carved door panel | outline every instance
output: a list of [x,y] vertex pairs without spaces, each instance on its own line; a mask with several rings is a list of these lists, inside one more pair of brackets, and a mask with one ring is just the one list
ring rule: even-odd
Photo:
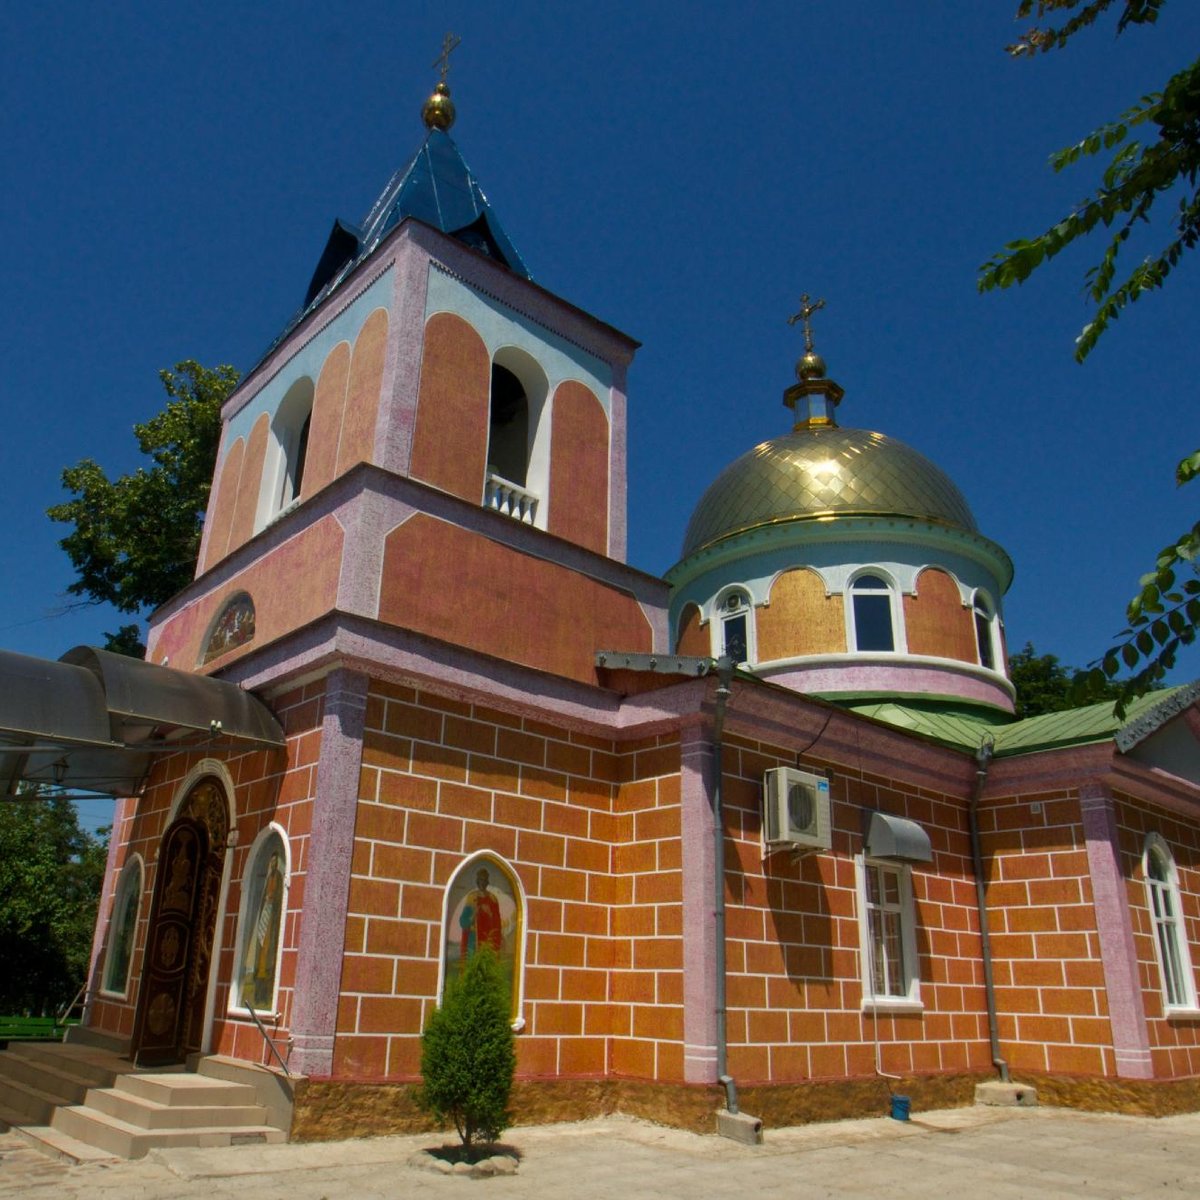
[[181,1061],[187,1054],[188,1026],[192,1024],[192,976],[201,910],[210,853],[208,832],[200,820],[182,816],[169,827],[163,838],[151,912],[132,1047],[136,1062],[143,1065],[157,1065]]

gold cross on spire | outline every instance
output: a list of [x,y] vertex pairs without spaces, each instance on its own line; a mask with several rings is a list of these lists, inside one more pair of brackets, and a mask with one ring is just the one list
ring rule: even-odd
[[802,321],[805,340],[805,352],[811,354],[813,351],[813,341],[811,327],[811,317],[819,310],[825,307],[825,299],[820,299],[814,302],[810,300],[810,295],[806,293],[801,295],[801,306],[799,311],[787,319],[790,327]]
[[462,39],[448,31],[443,40],[441,55],[433,62],[432,67],[440,70],[440,79],[444,84],[448,72],[449,64],[449,56],[460,43]]

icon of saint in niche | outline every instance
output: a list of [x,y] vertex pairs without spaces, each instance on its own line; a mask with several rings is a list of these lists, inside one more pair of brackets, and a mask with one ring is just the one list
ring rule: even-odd
[[489,947],[496,955],[511,992],[513,987],[518,934],[520,924],[518,903],[507,873],[495,865],[477,865],[474,870],[462,871],[451,887],[443,950],[446,981],[457,976],[468,959],[482,947]]
[[241,995],[242,1002],[260,1011],[270,1007],[274,997],[275,977],[282,911],[283,887],[284,883],[282,859],[278,851],[273,851],[269,857],[259,893],[258,909],[246,940],[242,963]]

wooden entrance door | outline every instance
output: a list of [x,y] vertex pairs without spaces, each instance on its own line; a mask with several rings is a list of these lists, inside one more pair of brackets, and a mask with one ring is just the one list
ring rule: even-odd
[[190,1006],[189,985],[190,968],[195,956],[196,927],[209,848],[208,832],[199,820],[185,816],[175,821],[165,833],[159,854],[159,863],[148,929],[133,1041],[135,1059],[139,1064],[154,1065],[183,1061],[189,1049],[185,1035]]
[[222,788],[214,778],[204,778],[189,791],[176,819],[164,834],[149,923],[132,1045],[135,1061],[146,1066],[180,1062],[202,1049],[206,1004],[230,815]]

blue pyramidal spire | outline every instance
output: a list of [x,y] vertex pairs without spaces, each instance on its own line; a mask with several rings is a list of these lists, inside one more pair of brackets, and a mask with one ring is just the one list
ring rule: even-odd
[[420,220],[500,263],[517,274],[530,279],[528,268],[496,217],[480,185],[448,132],[433,127],[410,163],[393,175],[359,228],[340,220],[336,221],[305,295],[304,310],[333,290],[351,267],[369,256],[390,231],[408,217]]

